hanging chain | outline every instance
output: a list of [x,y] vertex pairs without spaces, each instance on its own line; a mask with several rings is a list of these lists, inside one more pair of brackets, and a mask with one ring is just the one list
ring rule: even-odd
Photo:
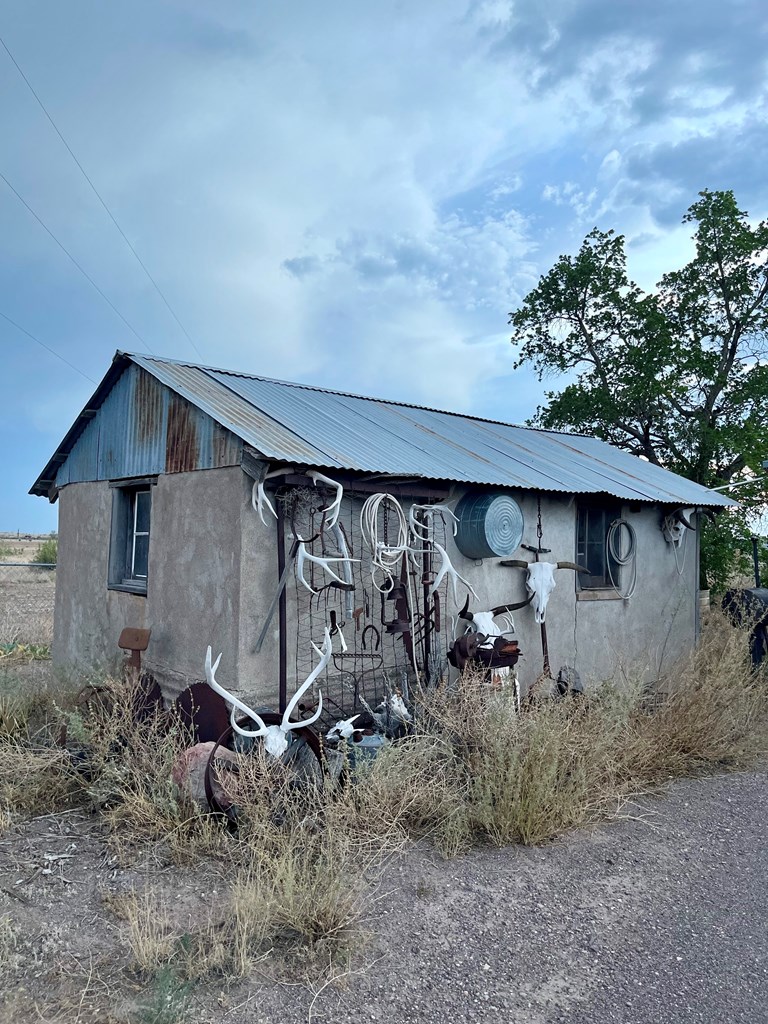
[[542,540],[543,532],[542,528],[541,505],[541,498],[539,494],[537,498],[537,539],[538,541],[537,546],[540,550],[542,547]]

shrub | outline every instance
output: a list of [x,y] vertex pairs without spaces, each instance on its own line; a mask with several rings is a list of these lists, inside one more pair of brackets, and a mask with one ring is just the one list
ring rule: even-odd
[[58,541],[56,537],[50,537],[40,544],[32,558],[33,563],[45,565],[55,565],[57,561],[57,553]]

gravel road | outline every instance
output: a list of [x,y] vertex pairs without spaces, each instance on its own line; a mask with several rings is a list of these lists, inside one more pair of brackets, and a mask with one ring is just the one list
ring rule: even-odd
[[474,852],[447,863],[421,851],[412,852],[391,868],[385,887],[391,889],[369,921],[372,936],[360,962],[372,964],[367,972],[350,976],[340,988],[329,986],[314,999],[300,988],[265,986],[225,1019],[274,1024],[308,1020],[336,1024],[367,1021],[455,1024],[466,1021],[514,1021],[518,1024],[635,1024],[768,1022],[768,770],[676,783],[663,795],[646,798],[624,809],[627,818],[540,848]]

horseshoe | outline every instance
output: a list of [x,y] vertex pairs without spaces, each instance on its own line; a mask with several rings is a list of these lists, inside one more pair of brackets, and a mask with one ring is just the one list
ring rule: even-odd
[[367,648],[366,637],[369,632],[370,631],[375,638],[375,645],[372,650],[376,651],[380,649],[381,637],[380,632],[377,627],[372,624],[369,624],[363,629],[361,639],[361,646],[364,651]]

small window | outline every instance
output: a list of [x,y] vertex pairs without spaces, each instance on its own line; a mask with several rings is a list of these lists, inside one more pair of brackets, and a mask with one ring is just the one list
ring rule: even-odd
[[110,589],[118,589],[146,595],[149,570],[149,557],[151,514],[151,485],[155,481],[143,481],[132,485],[113,484],[113,498],[108,585]]
[[620,567],[610,550],[609,535],[611,524],[621,517],[621,508],[616,505],[580,505],[578,512],[576,561],[590,570],[589,574],[583,573],[578,574],[579,589],[613,589],[620,585]]

